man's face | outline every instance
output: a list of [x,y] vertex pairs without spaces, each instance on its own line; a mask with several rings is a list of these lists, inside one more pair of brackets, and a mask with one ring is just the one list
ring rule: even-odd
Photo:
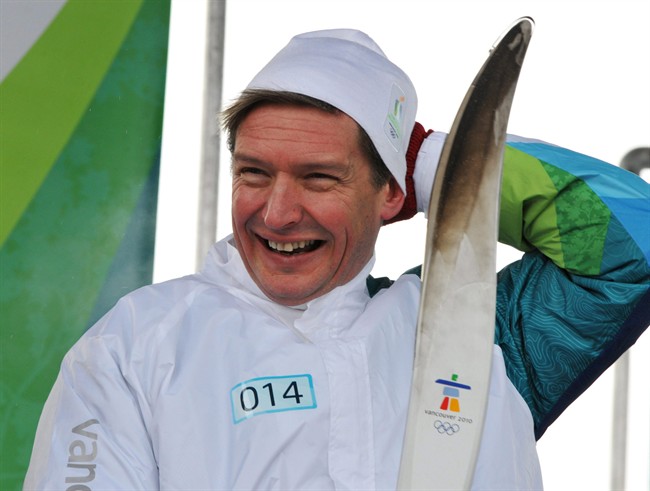
[[381,222],[397,214],[404,200],[403,193],[394,181],[379,188],[372,184],[370,164],[358,145],[358,129],[356,123],[345,114],[330,114],[318,109],[283,105],[267,105],[253,109],[238,128],[233,156],[233,182],[232,201],[233,229],[237,247],[248,271],[256,283],[269,298],[283,305],[298,305],[320,296],[349,281],[358,274],[371,257]]

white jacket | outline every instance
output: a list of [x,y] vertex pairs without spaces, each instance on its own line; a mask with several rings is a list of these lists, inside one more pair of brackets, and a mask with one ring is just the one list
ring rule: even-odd
[[[41,418],[24,489],[115,490],[119,489],[318,490],[352,490],[395,489],[409,396],[420,283],[416,275],[405,275],[370,299],[365,280],[373,264],[369,264],[353,281],[300,308],[282,307],[267,300],[248,275],[230,237],[213,246],[202,273],[141,289],[123,298],[113,310],[88,331],[67,355]],[[500,349],[495,346],[487,419],[473,489],[538,489],[542,487],[530,411],[506,376]]]

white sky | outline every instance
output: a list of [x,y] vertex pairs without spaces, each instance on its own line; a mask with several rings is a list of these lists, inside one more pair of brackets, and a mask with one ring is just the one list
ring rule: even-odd
[[[352,27],[366,31],[393,61],[408,73],[419,92],[418,119],[425,127],[447,132],[468,86],[500,33],[515,19],[527,14],[535,19],[536,27],[523,69],[510,118],[509,132],[546,140],[617,164],[629,149],[650,145],[650,1],[546,0],[488,1],[446,0],[231,0],[227,6],[223,100],[233,100],[258,70],[296,33],[325,28]],[[156,282],[194,272],[201,131],[206,0],[173,0],[155,270]],[[554,423],[538,444],[546,490],[609,490],[613,377],[611,369]],[[631,351],[631,392],[629,418],[627,490],[650,490],[650,335],[645,334]],[[382,229],[377,249],[376,275],[393,277],[421,262],[426,222],[421,218]],[[230,233],[230,183],[227,154],[222,153],[218,238]],[[502,248],[498,260],[501,266],[517,257],[512,250]]]

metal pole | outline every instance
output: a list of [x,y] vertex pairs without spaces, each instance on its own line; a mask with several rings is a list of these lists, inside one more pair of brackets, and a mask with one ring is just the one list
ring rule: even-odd
[[[612,441],[611,480],[610,484],[612,491],[623,491],[625,487],[628,406],[629,376],[629,350],[619,358],[615,365]],[[621,167],[640,175],[642,168],[650,168],[650,147],[641,147],[628,152],[621,161]]]
[[627,433],[628,393],[629,367],[629,351],[626,351],[617,361],[615,365],[614,378],[614,395],[613,414],[611,467],[611,491],[623,491],[625,487]]
[[221,108],[224,50],[225,18],[226,0],[208,0],[207,42],[204,99],[202,150],[199,191],[198,230],[196,256],[196,264],[199,269],[208,251],[216,240],[217,220],[220,141],[220,130],[218,116]]

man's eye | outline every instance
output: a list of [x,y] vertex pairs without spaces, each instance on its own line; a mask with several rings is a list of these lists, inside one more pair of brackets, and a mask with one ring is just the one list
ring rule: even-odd
[[305,183],[306,187],[315,191],[327,191],[333,188],[338,184],[340,180],[337,176],[329,174],[319,173],[312,173],[305,176]]
[[244,175],[248,174],[253,175],[264,175],[264,171],[260,169],[252,167],[243,167],[245,168],[241,168],[238,172],[240,175]]
[[250,185],[263,185],[268,182],[269,177],[267,172],[262,169],[254,167],[241,167],[235,171],[235,176],[243,183]]
[[241,178],[248,180],[252,180],[256,181],[264,179],[269,175],[262,169],[254,167],[243,167],[237,171],[237,175]]
[[338,179],[337,177],[329,174],[319,173],[313,173],[311,174],[307,175],[308,179],[322,180],[326,180],[337,181]]

